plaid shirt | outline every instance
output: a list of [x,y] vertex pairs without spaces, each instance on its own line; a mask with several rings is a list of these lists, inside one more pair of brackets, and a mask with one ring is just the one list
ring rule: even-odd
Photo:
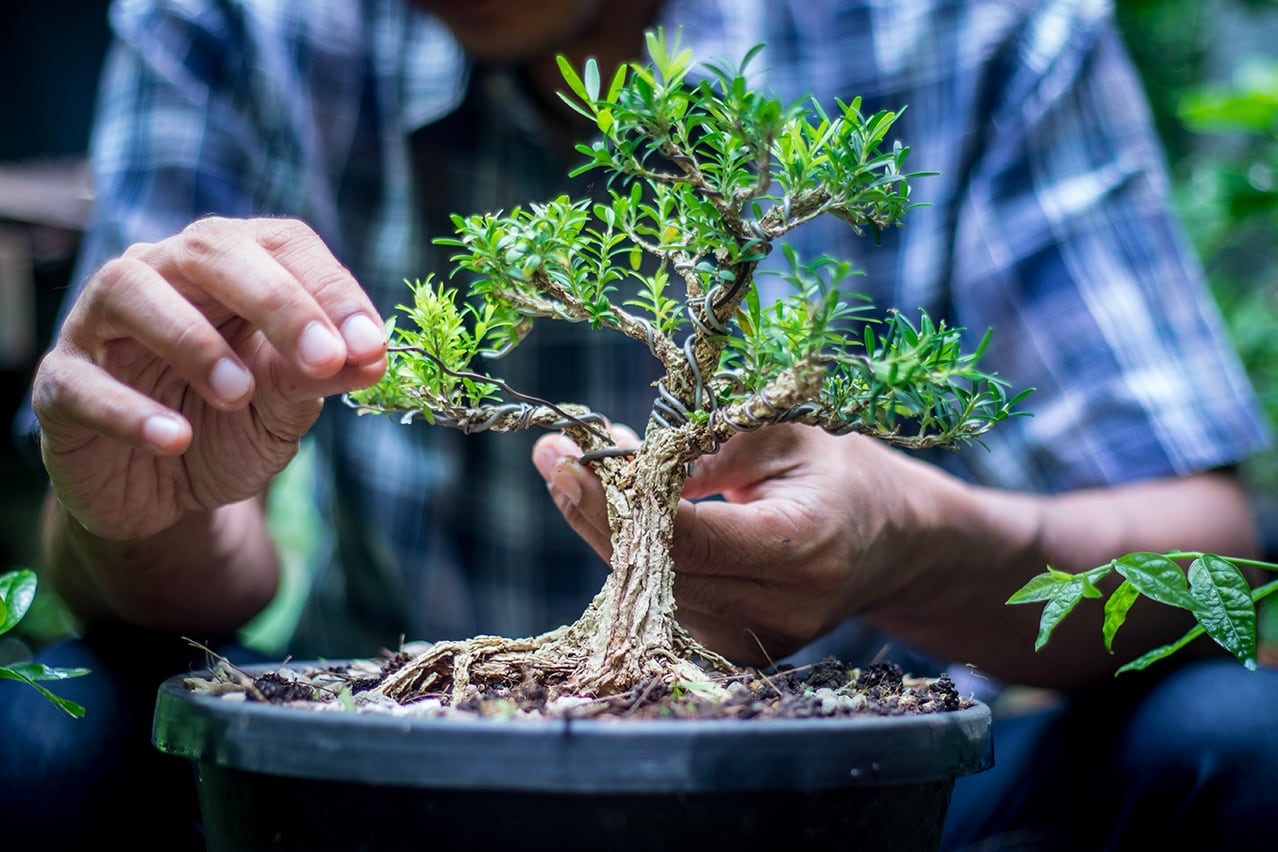
[[[1136,83],[1103,0],[1001,3],[948,0],[716,0],[671,0],[660,19],[703,59],[737,59],[757,42],[766,42],[757,82],[787,100],[812,93],[824,103],[863,95],[867,112],[909,106],[893,132],[911,148],[910,169],[939,173],[915,182],[916,210],[876,248],[834,221],[813,223],[793,235],[801,256],[827,252],[852,259],[868,273],[856,285],[882,307],[920,309],[995,340],[984,363],[1018,388],[1036,387],[1027,407],[1035,414],[999,426],[979,446],[937,456],[936,461],[963,478],[1009,489],[1056,491],[1205,469],[1237,462],[1265,441],[1265,426],[1170,211],[1165,169]],[[405,297],[404,280],[447,269],[431,238],[449,230],[447,215],[545,199],[568,186],[563,153],[547,144],[541,115],[513,73],[470,66],[439,22],[396,0],[128,0],[112,10],[119,41],[106,68],[93,151],[98,210],[83,250],[82,277],[131,243],[165,238],[201,214],[295,216],[311,223],[389,316]],[[407,638],[532,633],[577,616],[600,585],[606,568],[563,524],[528,459],[533,434],[463,436],[451,430],[354,415],[339,403],[328,406],[316,431],[330,538],[294,651],[301,654],[362,655]],[[645,422],[654,365],[628,341],[546,321],[497,371],[515,387],[544,398],[583,401],[621,422]]]

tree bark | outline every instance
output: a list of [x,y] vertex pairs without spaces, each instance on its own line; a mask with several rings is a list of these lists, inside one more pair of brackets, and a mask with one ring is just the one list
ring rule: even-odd
[[608,694],[627,690],[648,678],[669,671],[675,645],[674,563],[670,553],[676,512],[686,473],[673,442],[660,435],[646,442],[640,452],[605,482],[613,545],[611,571],[603,587],[579,622],[580,632],[572,630],[588,649],[587,658],[573,680],[576,687],[594,694]]

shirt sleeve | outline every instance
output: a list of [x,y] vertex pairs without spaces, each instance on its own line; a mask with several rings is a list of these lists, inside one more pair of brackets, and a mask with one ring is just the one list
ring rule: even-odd
[[943,463],[985,483],[1024,490],[1057,491],[1202,470],[1238,463],[1268,440],[1264,418],[1226,334],[1201,269],[1175,219],[1163,158],[1142,93],[1104,3],[1055,2],[1038,5],[999,59],[1008,63],[996,96],[967,179],[957,199],[951,268],[951,309],[958,324],[977,333],[994,330],[986,362],[1016,389],[1035,388],[1022,407],[1031,414],[994,427],[982,443]]

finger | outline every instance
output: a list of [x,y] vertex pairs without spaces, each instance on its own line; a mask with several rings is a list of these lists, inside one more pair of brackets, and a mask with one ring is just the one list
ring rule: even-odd
[[786,656],[832,629],[841,618],[839,609],[828,605],[832,596],[828,594],[809,595],[805,589],[795,590],[764,581],[721,577],[701,577],[677,571],[675,577],[674,592],[677,604],[676,615],[697,637],[716,650],[738,661],[756,664],[766,658],[773,660]]
[[568,439],[560,435],[542,436],[534,446],[533,455],[534,464],[545,480],[550,494],[555,504],[574,531],[606,560],[611,559],[612,547],[604,493],[600,480],[577,460],[578,448]]
[[625,424],[615,424],[609,423],[609,430],[613,440],[618,447],[636,447],[640,445],[641,441],[637,433],[629,426]]
[[786,566],[799,564],[807,554],[819,524],[801,504],[791,500],[767,499],[745,504],[718,501],[693,502],[681,499],[677,511],[671,552],[680,572],[705,576],[767,579]]
[[42,360],[33,384],[32,397],[33,408],[41,424],[43,448],[55,453],[74,449],[96,434],[160,455],[175,455],[184,452],[190,444],[192,433],[191,426],[185,418],[146,395],[120,382],[104,370],[84,358],[72,357],[64,349],[54,349]]
[[267,251],[306,288],[339,330],[347,351],[347,365],[370,366],[385,357],[387,341],[384,324],[367,293],[312,229],[295,220],[254,219],[258,243]]
[[109,343],[119,338],[134,339],[187,380],[205,400],[217,407],[228,410],[240,407],[252,396],[254,378],[224,336],[189,302],[178,293],[151,267],[136,258],[126,257],[107,263],[89,284],[83,296],[70,313],[62,334],[68,341],[87,351],[96,363],[109,369]]
[[[693,609],[680,600],[676,613],[679,622],[689,631],[698,642],[738,664],[760,666],[773,664],[793,651],[789,644],[775,639],[761,629],[718,617],[710,613]],[[676,598],[682,599],[688,596],[676,578]]]
[[[554,448],[553,452],[561,456],[579,456],[582,452],[581,448],[563,433],[547,433],[537,440],[536,445],[542,447],[546,453],[551,453],[550,448]],[[629,425],[607,423],[607,428],[615,445],[619,447],[637,447],[641,442],[636,432]]]
[[573,441],[561,433],[549,433],[542,436],[534,443],[532,457],[535,466],[548,485],[552,484],[552,476],[553,468],[561,458],[579,456],[581,451]]
[[270,389],[272,395],[291,403],[313,400],[371,386],[384,376],[388,363],[385,354],[367,364],[358,365],[348,364],[332,376],[321,378],[310,377],[290,367],[267,340],[262,332],[258,331],[247,341],[236,343],[235,347],[246,361],[253,364],[259,380],[259,391],[255,397],[259,405],[263,399],[263,391]]
[[[171,281],[198,307],[215,314],[218,307],[258,328],[289,363],[311,378],[331,378],[350,361],[358,363],[378,356],[386,345],[380,321],[363,291],[308,227],[296,222],[265,220],[240,221],[207,218],[191,225],[180,234],[157,245],[137,249],[139,257],[154,264],[162,276]],[[352,337],[349,351],[343,333]],[[316,294],[323,294],[323,305]]]

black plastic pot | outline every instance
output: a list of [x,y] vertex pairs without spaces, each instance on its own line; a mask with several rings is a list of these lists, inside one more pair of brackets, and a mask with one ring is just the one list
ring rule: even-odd
[[179,675],[164,683],[158,696],[152,741],[162,751],[194,762],[208,849],[214,852],[246,852],[258,849],[336,850],[481,849],[630,850],[689,849],[702,842],[724,850],[830,849],[935,850],[955,778],[985,769],[993,764],[989,708],[983,704],[951,713],[802,720],[690,721],[398,719],[384,714],[307,711],[259,703],[234,702],[189,692]]

